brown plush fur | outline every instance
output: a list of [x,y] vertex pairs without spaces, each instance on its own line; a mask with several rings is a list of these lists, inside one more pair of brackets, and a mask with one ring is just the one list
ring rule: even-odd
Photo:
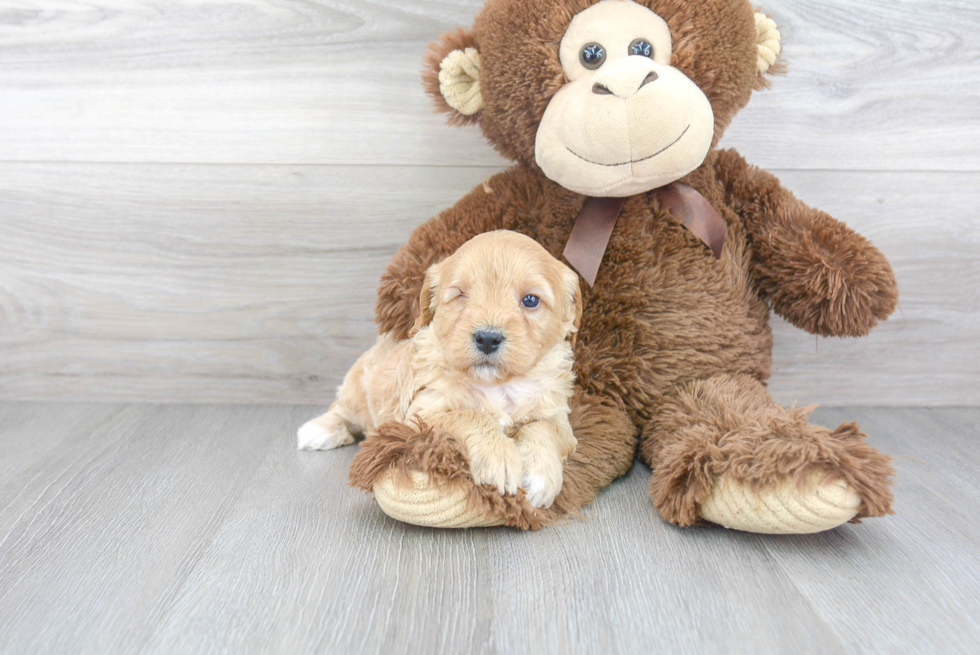
[[349,473],[349,483],[370,492],[378,475],[392,470],[407,482],[411,470],[424,471],[444,484],[466,488],[470,505],[491,517],[503,518],[505,525],[525,529],[536,529],[553,523],[568,515],[573,515],[610,481],[626,473],[632,464],[634,454],[632,450],[624,451],[610,436],[633,432],[634,428],[620,412],[580,393],[572,402],[573,410],[570,419],[580,443],[566,463],[562,490],[551,507],[544,509],[535,508],[525,501],[524,491],[520,489],[516,496],[502,496],[490,485],[474,486],[467,461],[453,436],[439,432],[420,422],[412,426],[396,423],[385,424],[367,436],[353,460]]
[[719,152],[719,164],[725,186],[725,198],[750,229],[754,247],[751,270],[758,293],[768,301],[776,312],[801,329],[823,336],[862,336],[895,310],[898,297],[897,284],[886,258],[865,239],[828,215],[803,205],[770,174],[748,164],[734,151]]
[[[563,491],[552,508],[543,513],[485,490],[473,492],[490,515],[503,517],[509,525],[534,528],[577,510],[605,485],[628,470],[641,431],[642,457],[654,470],[652,490],[657,508],[667,520],[686,525],[696,521],[698,503],[708,494],[712,474],[726,473],[756,485],[769,485],[779,476],[792,475],[800,482],[815,469],[849,482],[864,498],[859,516],[878,516],[890,511],[889,459],[861,442],[863,435],[850,423],[833,431],[808,423],[803,410],[785,410],[771,401],[762,384],[770,374],[772,339],[768,324],[769,307],[804,329],[829,337],[865,334],[894,309],[898,291],[888,262],[870,243],[833,218],[798,201],[770,175],[747,165],[737,153],[712,150],[701,167],[680,181],[697,189],[722,215],[729,229],[720,261],[647,193],[627,198],[593,287],[583,290],[584,313],[575,351],[578,386],[571,421],[579,447],[566,466]],[[488,180],[437,217],[420,226],[393,259],[381,282],[377,307],[379,328],[401,338],[406,336],[418,311],[419,290],[427,266],[446,257],[474,234],[504,228],[530,235],[559,258],[585,198],[548,181],[533,162],[535,129],[550,98],[565,82],[558,58],[558,43],[570,18],[594,0],[489,0],[472,28],[482,56],[481,85],[485,105],[478,122],[491,144],[518,164]],[[650,0],[645,3],[667,21],[674,39],[673,63],[705,91],[716,115],[715,142],[750,96],[757,79],[753,7],[744,0]],[[370,436],[362,446],[351,479],[369,489],[372,474],[389,467],[414,468],[466,485],[465,464],[446,437],[397,426]]]
[[861,495],[862,503],[854,523],[864,516],[879,516],[888,512],[892,499],[888,484],[892,475],[888,461],[862,441],[865,436],[854,423],[846,423],[834,430],[808,423],[807,418],[813,407],[786,409],[774,403],[759,381],[743,375],[721,375],[688,384],[664,402],[643,431],[653,436],[643,441],[641,457],[655,467],[650,487],[656,507],[665,518],[680,525],[691,525],[698,521],[698,505],[709,493],[715,476],[729,474],[758,488],[777,483],[783,476],[791,475],[801,484],[815,471],[825,471],[829,477],[841,477]]

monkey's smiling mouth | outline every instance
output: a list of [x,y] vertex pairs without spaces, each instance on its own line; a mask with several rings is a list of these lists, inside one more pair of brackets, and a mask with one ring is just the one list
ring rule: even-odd
[[634,160],[630,160],[625,162],[608,164],[594,161],[582,156],[565,146],[570,153],[582,160],[595,165],[607,167],[612,167],[621,166],[643,162],[653,158],[663,153],[681,140],[690,128],[690,123],[674,141],[658,151],[646,157]]

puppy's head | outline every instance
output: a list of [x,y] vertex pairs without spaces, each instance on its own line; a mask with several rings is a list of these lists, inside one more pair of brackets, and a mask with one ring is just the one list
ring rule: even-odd
[[582,299],[577,274],[552,256],[534,240],[515,232],[497,231],[475,236],[447,259],[428,270],[421,294],[421,311],[414,330],[429,326],[441,343],[444,356],[450,366],[483,383],[501,383],[529,372],[544,354],[567,338],[573,339],[581,321]]

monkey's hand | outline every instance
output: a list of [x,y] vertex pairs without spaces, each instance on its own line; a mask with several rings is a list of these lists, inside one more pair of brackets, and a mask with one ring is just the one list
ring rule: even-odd
[[749,234],[752,251],[751,272],[758,294],[769,302],[774,311],[799,328],[821,336],[863,336],[895,310],[898,297],[897,283],[891,267],[884,255],[865,238],[834,218],[799,201],[770,174],[748,164],[735,151],[721,151],[715,167],[726,188],[726,199],[740,216]]

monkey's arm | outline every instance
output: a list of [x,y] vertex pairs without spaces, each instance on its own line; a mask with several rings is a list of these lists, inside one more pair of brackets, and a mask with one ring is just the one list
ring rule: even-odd
[[419,311],[419,299],[425,272],[432,265],[449,256],[465,242],[478,234],[504,228],[505,215],[515,211],[513,194],[500,194],[499,190],[508,186],[516,170],[512,168],[493,177],[484,184],[476,187],[453,206],[416,228],[405,245],[395,254],[381,278],[376,305],[376,320],[380,332],[387,333],[399,340],[407,338]]
[[726,150],[719,153],[715,169],[726,190],[726,200],[741,218],[749,234],[752,250],[751,271],[757,291],[771,306],[775,312],[799,328],[821,336],[863,336],[893,312],[897,303],[898,291],[894,274],[886,258],[869,241],[826,213],[807,206],[782,187],[776,177],[747,163],[737,152]]

